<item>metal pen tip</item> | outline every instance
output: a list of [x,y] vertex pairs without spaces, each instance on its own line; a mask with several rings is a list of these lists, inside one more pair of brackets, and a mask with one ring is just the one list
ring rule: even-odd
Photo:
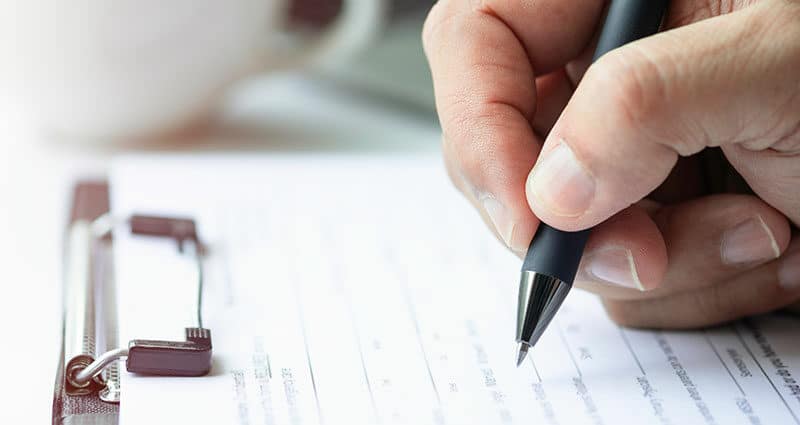
[[529,345],[525,343],[521,342],[520,342],[518,347],[517,362],[516,364],[518,368],[521,364],[522,364],[526,357],[529,349]]
[[548,275],[530,271],[523,271],[521,275],[517,314],[516,341],[520,343],[519,352],[519,364],[523,361],[530,347],[535,345],[550,323],[569,292],[572,285]]

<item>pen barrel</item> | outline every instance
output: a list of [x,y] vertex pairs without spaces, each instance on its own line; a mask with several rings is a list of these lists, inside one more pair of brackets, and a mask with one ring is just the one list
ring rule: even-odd
[[612,0],[609,7],[593,58],[593,62],[609,51],[641,38],[655,34],[659,29],[668,5],[668,0]]
[[[661,24],[668,5],[668,0],[611,0],[598,40],[593,59],[595,61],[607,52],[636,40],[656,33]],[[574,232],[561,231],[542,222],[531,243],[523,265],[523,272],[530,271],[554,277],[569,284],[573,282],[590,230]]]
[[92,255],[93,236],[90,222],[81,220],[73,223],[70,227],[68,235],[65,268],[64,291],[64,355],[65,375],[67,379],[67,390],[74,394],[78,394],[90,392],[89,384],[79,386],[71,385],[69,377],[90,364],[94,359],[96,351],[96,344],[95,335],[96,331],[93,278]]
[[573,283],[583,251],[584,247],[589,235],[589,230],[574,232],[568,232],[556,229],[544,223],[541,223],[530,245],[522,267],[523,272],[534,272],[553,277],[569,284]]

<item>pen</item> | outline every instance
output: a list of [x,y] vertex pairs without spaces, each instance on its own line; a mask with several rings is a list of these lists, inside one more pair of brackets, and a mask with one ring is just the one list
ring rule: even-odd
[[[534,346],[555,315],[571,288],[590,230],[571,232],[562,231],[541,223],[530,245],[522,266],[518,299],[518,310],[516,328],[516,340],[518,344],[517,367],[523,362],[530,347]],[[657,32],[667,8],[668,0],[612,0],[608,9],[593,58],[593,62],[609,51],[635,40],[649,36]]]

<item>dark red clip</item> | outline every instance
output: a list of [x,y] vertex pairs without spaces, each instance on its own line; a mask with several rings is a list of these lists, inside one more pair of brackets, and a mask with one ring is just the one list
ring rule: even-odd
[[134,215],[130,217],[130,229],[132,234],[162,237],[168,237],[179,241],[188,240],[197,241],[198,239],[195,222],[191,219],[140,215]]
[[186,328],[186,341],[180,342],[149,340],[134,340],[130,342],[126,364],[128,372],[140,374],[166,376],[200,376],[205,375],[211,370],[212,347],[210,330],[202,328]]

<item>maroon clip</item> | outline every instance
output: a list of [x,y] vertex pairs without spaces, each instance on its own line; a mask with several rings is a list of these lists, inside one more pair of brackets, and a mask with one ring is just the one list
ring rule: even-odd
[[133,215],[130,219],[130,229],[133,234],[164,237],[170,237],[180,242],[186,240],[198,241],[195,223],[193,219],[139,215]]
[[134,340],[130,342],[126,365],[126,369],[132,373],[163,376],[202,376],[208,373],[211,368],[212,347],[210,331],[204,328],[186,328],[186,341],[177,342],[169,341],[143,340]]

